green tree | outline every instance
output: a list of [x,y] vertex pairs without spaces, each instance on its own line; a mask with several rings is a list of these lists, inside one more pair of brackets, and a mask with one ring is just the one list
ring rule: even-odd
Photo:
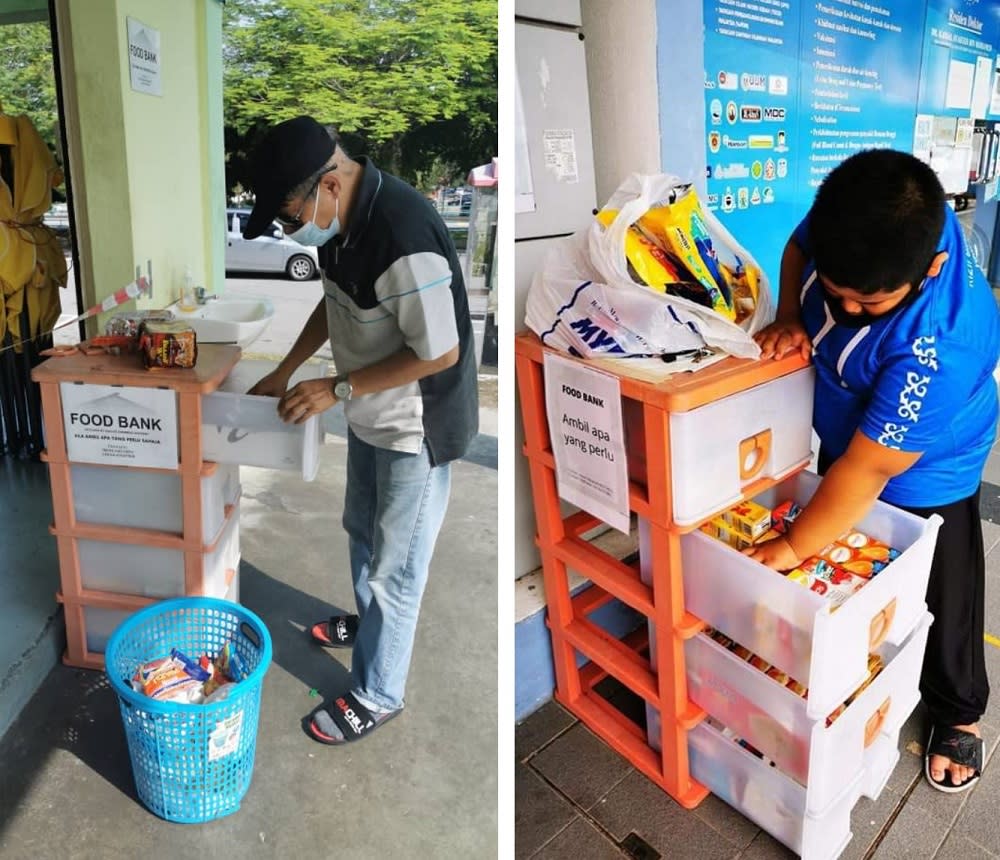
[[48,22],[16,24],[0,27],[0,101],[3,113],[10,115],[26,114],[32,121],[41,136],[54,152],[59,152],[56,139],[57,107],[50,30]]
[[349,148],[367,152],[392,171],[413,180],[430,170],[433,161],[450,166],[450,173],[463,172],[495,155],[496,122],[497,0],[256,0],[229,0],[225,10],[225,105],[231,186],[245,177],[244,156],[263,127],[303,113],[337,126]]

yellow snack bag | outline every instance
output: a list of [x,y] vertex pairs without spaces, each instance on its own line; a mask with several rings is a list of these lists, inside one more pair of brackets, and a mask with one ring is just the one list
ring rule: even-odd
[[[644,234],[636,224],[631,224],[625,235],[625,253],[632,278],[640,283],[662,293],[667,291],[666,285],[683,280],[681,274],[663,250]],[[617,215],[618,210],[601,210],[596,217],[603,226],[608,227]]]
[[674,254],[706,290],[711,300],[711,308],[729,320],[735,320],[736,316],[732,293],[720,270],[719,265],[697,196],[692,190],[674,203],[651,207],[637,222],[641,228]]

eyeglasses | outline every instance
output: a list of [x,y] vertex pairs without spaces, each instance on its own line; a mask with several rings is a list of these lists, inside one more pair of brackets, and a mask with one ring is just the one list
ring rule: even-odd
[[293,232],[305,225],[301,218],[305,206],[317,189],[320,181],[324,175],[336,169],[336,164],[330,168],[319,175],[314,182],[305,197],[296,215],[290,218],[280,212],[275,216],[275,220],[283,227],[291,229]]

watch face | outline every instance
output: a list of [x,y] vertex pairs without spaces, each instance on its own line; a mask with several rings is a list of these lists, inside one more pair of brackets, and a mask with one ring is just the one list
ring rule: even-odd
[[351,391],[351,386],[349,382],[345,381],[340,381],[335,386],[334,390],[335,396],[339,399],[344,399],[349,398]]

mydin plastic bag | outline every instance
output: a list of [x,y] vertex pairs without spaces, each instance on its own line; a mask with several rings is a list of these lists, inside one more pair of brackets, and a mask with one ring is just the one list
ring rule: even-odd
[[622,184],[590,226],[565,239],[552,249],[534,277],[527,300],[526,323],[548,346],[583,357],[604,357],[670,354],[708,345],[739,357],[760,357],[752,335],[772,321],[774,312],[768,279],[756,262],[712,213],[699,205],[693,189],[674,176],[633,174]]

